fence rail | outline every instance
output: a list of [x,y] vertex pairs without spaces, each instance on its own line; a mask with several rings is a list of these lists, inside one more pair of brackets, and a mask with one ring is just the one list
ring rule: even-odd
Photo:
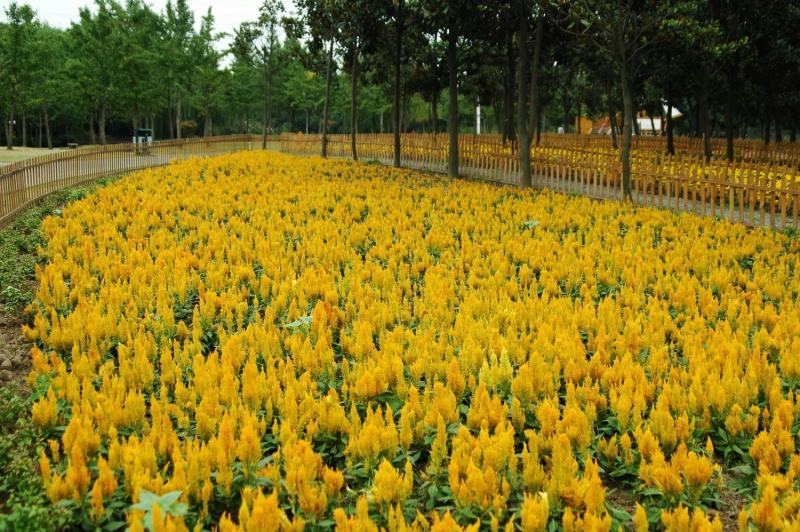
[[[717,158],[706,164],[698,139],[676,138],[676,148],[685,150],[678,156],[665,156],[663,139],[637,137],[632,158],[633,199],[636,204],[692,212],[700,215],[715,216],[752,226],[800,228],[800,150],[796,144],[785,143],[781,146],[767,149],[753,141],[737,141],[737,149],[744,155],[732,164]],[[260,148],[261,136],[243,135],[176,141],[157,141],[144,153],[131,144],[92,147],[54,153],[21,161],[0,169],[0,226],[26,206],[54,191],[107,176],[165,164],[192,156],[204,156]],[[609,138],[574,135],[543,135],[540,145],[532,148],[532,168],[536,187],[601,199],[622,199],[619,153],[611,148]],[[518,154],[513,146],[506,144],[496,135],[461,135],[459,139],[460,172],[462,176],[515,185],[519,182]],[[446,173],[449,149],[447,134],[403,134],[400,163],[405,167]],[[284,134],[268,138],[267,148],[297,155],[319,155],[321,146],[320,135]],[[358,137],[357,148],[361,159],[391,164],[393,160],[393,138],[391,134],[365,134]],[[330,135],[328,146],[329,157],[351,158],[349,135]],[[715,150],[724,149],[724,142],[715,141]]]
[[[732,163],[716,158],[709,162],[698,152],[667,156],[654,139],[639,139],[632,156],[633,202],[639,205],[658,207],[723,218],[748,225],[778,228],[800,228],[800,162],[785,164],[798,145],[785,144],[785,151],[770,153],[762,150],[762,155],[779,159],[759,163],[740,160]],[[599,199],[622,199],[619,151],[611,149],[609,139],[601,137],[547,135],[539,147],[532,147],[532,169],[534,186]],[[503,145],[499,136],[485,135],[460,135],[459,140],[460,175],[509,184],[519,184],[519,156],[511,145]],[[446,173],[449,149],[447,134],[405,134],[401,144],[401,164],[406,167]],[[389,165],[393,160],[393,142],[390,134],[359,135],[357,147],[361,160],[373,159]],[[302,155],[320,154],[321,141],[318,135],[280,135],[280,151]],[[350,138],[346,135],[331,135],[328,144],[329,157],[351,157]]]
[[73,150],[55,152],[17,162],[0,169],[0,225],[5,223],[21,210],[41,198],[55,191],[105,177],[150,167],[165,165],[175,160],[195,156],[214,155],[249,149],[253,146],[253,136],[245,135],[154,142],[146,151],[132,144],[120,144],[81,148]]

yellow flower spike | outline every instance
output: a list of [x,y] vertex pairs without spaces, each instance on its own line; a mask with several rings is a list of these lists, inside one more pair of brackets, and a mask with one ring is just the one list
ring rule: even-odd
[[323,471],[323,479],[328,497],[333,497],[341,490],[344,485],[344,478],[342,472],[331,469],[326,466]]
[[521,522],[522,530],[526,532],[535,532],[545,530],[549,521],[549,513],[550,509],[547,494],[541,491],[537,496],[530,496],[526,495],[522,503]]
[[56,397],[51,388],[45,397],[41,398],[33,405],[31,415],[33,422],[39,426],[45,428],[51,427],[55,425],[57,421],[57,402]]
[[635,510],[633,518],[633,522],[634,528],[636,532],[647,532],[649,529],[649,524],[646,511],[643,506],[636,502]]
[[[505,501],[528,499],[566,509],[561,524],[569,530],[603,530],[611,525],[596,464],[586,458],[633,467],[642,485],[680,496],[720,488],[710,435],[722,428],[757,463],[759,492],[745,525],[789,528],[799,500],[790,488],[800,477],[793,427],[799,411],[797,396],[784,386],[797,381],[800,322],[795,295],[800,288],[793,266],[800,244],[785,235],[666,211],[441,178],[412,171],[256,151],[180,162],[130,175],[65,208],[60,217],[43,222],[45,265],[37,267],[38,290],[26,336],[36,339],[30,383],[49,383],[31,410],[37,427],[67,426],[39,462],[46,494],[53,501],[81,495],[97,518],[114,481],[129,499],[143,489],[159,493],[180,489],[191,513],[207,517],[214,491],[234,490],[241,470],[276,485],[275,494],[248,493],[243,517],[251,516],[257,499],[266,513],[292,505],[292,520],[278,515],[278,528],[299,528],[305,519],[371,527],[366,498],[352,517],[334,509],[373,488],[366,478],[344,487],[348,467],[366,467],[394,499],[427,482],[449,482],[456,505],[484,508],[487,524],[498,529],[526,525],[509,519]],[[388,527],[457,529],[453,515],[418,515],[410,526],[396,502],[377,503]],[[716,521],[700,512],[671,509],[669,522],[713,531]],[[600,157],[540,146],[536,157],[568,157],[596,167]],[[416,460],[388,474],[383,459],[392,462],[399,451]],[[238,508],[221,508],[220,529],[233,529]],[[346,445],[343,470],[330,470],[332,455]],[[485,138],[474,148],[484,154],[501,149]],[[159,527],[180,529],[181,521],[162,515]],[[756,174],[738,167],[735,179],[751,181]],[[258,469],[262,443],[273,456]],[[600,438],[593,433],[599,421],[609,419]],[[700,166],[689,164],[686,171],[700,176]]]
[[336,524],[336,530],[346,532],[378,532],[378,527],[369,519],[369,508],[366,496],[361,495],[356,504],[356,511],[354,516],[349,517],[342,508],[336,508],[333,513]]
[[687,461],[683,467],[683,474],[690,486],[695,489],[700,488],[708,482],[715,470],[714,466],[706,457],[697,454],[693,452],[689,452]]

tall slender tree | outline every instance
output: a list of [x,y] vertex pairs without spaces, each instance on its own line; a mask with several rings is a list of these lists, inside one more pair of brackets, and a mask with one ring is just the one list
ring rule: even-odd
[[[0,70],[3,74],[0,78],[0,88],[5,95],[6,105],[4,122],[7,150],[13,150],[17,111],[24,105],[25,92],[32,89],[30,82],[34,59],[31,54],[35,31],[35,13],[29,5],[11,2],[5,10],[7,22],[0,36]],[[23,129],[23,146],[26,142],[26,133]]]

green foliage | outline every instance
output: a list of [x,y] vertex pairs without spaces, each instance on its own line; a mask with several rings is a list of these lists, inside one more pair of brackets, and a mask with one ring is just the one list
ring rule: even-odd
[[188,507],[185,503],[179,502],[182,492],[181,490],[172,491],[160,496],[141,488],[140,493],[140,502],[131,506],[130,510],[140,510],[145,512],[145,516],[143,521],[146,528],[151,531],[154,530],[153,521],[154,507],[158,506],[162,515],[169,515],[175,517],[182,517],[187,513]]
[[0,532],[11,531],[39,531],[60,530],[71,528],[72,516],[70,512],[58,506],[52,505],[45,495],[43,483],[38,471],[38,457],[45,444],[45,438],[35,429],[30,418],[31,400],[25,390],[14,386],[0,388],[0,442]]
[[[88,512],[88,505],[74,503],[54,505],[47,498],[38,468],[39,454],[45,446],[48,435],[39,431],[33,424],[30,415],[32,404],[47,386],[47,382],[36,382],[32,391],[14,382],[0,388],[0,494],[0,531],[44,531],[94,527]],[[32,300],[35,281],[34,276],[35,267],[41,261],[37,251],[44,243],[41,226],[44,217],[58,215],[64,205],[82,198],[98,186],[103,186],[113,179],[104,179],[91,186],[68,189],[51,194],[35,206],[26,210],[6,227],[0,229],[0,305],[17,314]],[[121,507],[112,502],[109,506],[109,512],[115,512],[116,522],[124,518]]]
[[96,186],[103,186],[112,179],[105,179],[92,186],[74,188],[56,192],[46,197],[37,205],[25,211],[6,227],[0,229],[0,306],[12,312],[21,312],[33,299],[34,277],[36,265],[42,262],[37,251],[44,243],[41,227],[42,220],[47,216],[60,214],[61,206],[84,197]]

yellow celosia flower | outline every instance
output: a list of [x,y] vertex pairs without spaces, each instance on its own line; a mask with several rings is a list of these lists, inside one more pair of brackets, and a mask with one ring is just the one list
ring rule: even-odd
[[[762,528],[795,527],[800,498],[795,488],[800,475],[795,428],[800,409],[795,392],[800,373],[800,279],[796,274],[800,242],[784,234],[624,204],[443,178],[373,165],[257,152],[186,161],[134,173],[69,206],[41,226],[46,239],[32,319],[24,334],[33,341],[31,384],[48,383],[32,407],[32,419],[53,438],[39,462],[47,498],[83,502],[102,528],[110,496],[136,501],[142,488],[159,494],[177,490],[203,524],[217,519],[221,530],[293,529],[332,522],[344,529],[447,530],[479,525],[462,517],[479,509],[488,528],[547,526],[550,508],[561,510],[565,530],[610,529],[600,465],[631,470],[638,488],[653,487],[669,497],[697,499],[716,487],[717,437],[743,448],[758,466],[758,496],[739,521]],[[680,506],[661,515],[665,528],[717,529],[717,520]],[[439,499],[447,490],[413,491],[433,485],[449,487],[457,513],[412,513],[408,500]],[[182,521],[161,514],[157,527],[180,530]],[[636,528],[645,529],[647,515],[640,506],[634,515]],[[130,512],[130,529],[142,529],[141,512]],[[552,147],[539,147],[541,155],[567,156]],[[225,507],[241,495],[241,508]],[[402,474],[390,464],[405,462]]]
[[549,503],[546,493],[540,493],[536,496],[530,496],[526,495],[522,503],[521,521],[522,529],[527,532],[533,532],[545,530],[549,520]]
[[407,460],[404,471],[404,475],[401,476],[388,460],[384,459],[373,478],[372,495],[375,501],[380,504],[391,504],[402,503],[411,493],[413,486],[413,472],[411,463]]

